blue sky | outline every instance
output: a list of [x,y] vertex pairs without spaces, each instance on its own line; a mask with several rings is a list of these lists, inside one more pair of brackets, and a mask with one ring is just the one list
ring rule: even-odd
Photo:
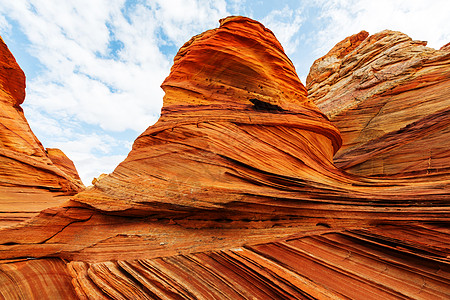
[[27,76],[27,94],[23,109],[32,129],[45,147],[62,149],[74,162],[85,184],[89,185],[92,179],[103,173],[110,173],[127,155],[135,138],[158,119],[162,103],[163,92],[159,86],[169,73],[173,58],[179,47],[193,35],[218,26],[218,20],[229,15],[244,15],[260,21],[275,33],[297,70],[303,83],[313,61],[323,55],[346,36],[365,30],[372,34],[387,29],[402,31],[414,39],[428,41],[430,47],[439,48],[450,41],[450,27],[447,19],[450,14],[450,1],[446,0],[314,0],[310,1],[176,0],[0,0],[0,33]]

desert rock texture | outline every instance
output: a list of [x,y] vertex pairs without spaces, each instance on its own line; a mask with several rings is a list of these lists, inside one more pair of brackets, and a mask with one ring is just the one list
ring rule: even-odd
[[315,61],[306,82],[309,96],[340,130],[343,141],[343,145],[335,157],[334,163],[343,169],[355,174],[374,176],[434,173],[444,172],[450,168],[450,53],[448,47],[437,50],[426,47],[426,42],[416,41],[401,33],[387,30],[370,36],[363,31],[340,42],[325,56]]
[[73,195],[82,190],[84,187],[71,160],[69,159],[58,149],[45,149],[33,133],[25,118],[21,105],[25,98],[25,75],[18,65],[15,59],[0,37],[0,204],[0,226],[10,225],[26,219],[36,214],[42,209],[60,204],[67,200],[67,195]]
[[[160,120],[137,138],[129,155],[113,172],[96,180],[93,185],[83,190],[72,162],[57,149],[44,150],[32,133],[22,113],[1,121],[22,124],[2,134],[1,139],[17,131],[33,142],[35,153],[15,146],[24,161],[38,158],[47,162],[45,170],[34,171],[14,173],[15,168],[2,163],[0,188],[0,201],[5,194],[11,199],[0,204],[3,210],[12,209],[14,201],[28,198],[27,194],[18,194],[12,182],[28,182],[30,176],[39,184],[27,184],[24,193],[38,185],[47,193],[63,193],[65,202],[45,209],[25,222],[5,225],[0,231],[0,295],[7,299],[376,299],[444,299],[450,297],[450,195],[448,90],[450,69],[450,49],[433,50],[399,32],[385,31],[371,36],[363,32],[345,39],[312,65],[305,88],[298,78],[294,66],[271,31],[256,21],[243,17],[228,17],[220,21],[220,27],[195,36],[179,50],[170,73],[162,85],[165,96]],[[2,69],[2,92],[7,99],[19,99],[2,104],[17,112],[24,95],[24,75],[4,45],[2,63],[15,67]],[[1,151],[17,144],[19,140],[2,144]],[[55,176],[59,185],[46,189]]]

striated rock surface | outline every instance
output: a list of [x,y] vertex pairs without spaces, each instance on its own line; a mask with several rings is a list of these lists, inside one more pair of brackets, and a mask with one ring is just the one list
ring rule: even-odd
[[[162,85],[166,93],[160,120],[137,138],[126,160],[119,165],[111,175],[95,183],[94,188],[76,196],[76,200],[106,211],[142,210],[171,209],[217,209],[243,200],[254,193],[255,183],[260,187],[271,176],[297,177],[303,180],[326,181],[340,176],[338,171],[334,170],[331,161],[341,142],[338,131],[306,97],[306,90],[299,80],[291,63],[273,34],[259,23],[243,18],[232,18],[221,21],[221,27],[194,37],[182,47],[176,56],[171,72]],[[273,191],[273,185],[269,182],[261,190]],[[330,179],[322,178],[321,174],[327,174]]]
[[[87,297],[93,299],[104,297],[132,299],[196,299],[360,299],[446,299],[450,293],[449,279],[450,267],[441,260],[448,249],[448,244],[441,244],[442,248],[435,248],[438,244],[435,239],[442,238],[448,240],[448,230],[432,226],[412,226],[405,237],[405,228],[393,226],[382,226],[374,230],[355,230],[339,232],[330,232],[268,243],[241,247],[218,251],[211,251],[151,259],[91,263],[81,262],[69,262],[68,267],[74,279],[74,284],[80,298]],[[416,241],[418,233],[424,235],[420,241],[428,246],[408,242],[408,238]],[[417,253],[422,253],[421,258],[416,257]]]
[[[48,293],[54,297],[66,293],[68,298],[95,299],[337,299],[345,298],[360,299],[437,299],[450,297],[449,223],[450,215],[449,174],[441,170],[435,173],[417,173],[402,177],[386,176],[370,178],[349,174],[334,166],[332,159],[342,144],[340,132],[306,95],[306,89],[300,82],[290,61],[272,32],[256,21],[242,17],[229,17],[220,21],[220,27],[194,37],[182,47],[175,58],[171,72],[162,85],[165,95],[161,119],[137,138],[129,155],[111,174],[99,177],[92,186],[74,196],[61,206],[47,209],[29,221],[0,231],[0,294],[6,298],[37,297]],[[72,168],[61,156],[48,151],[48,157],[69,174]],[[338,48],[342,59],[350,50],[342,50],[344,46],[357,49],[356,45],[367,34],[363,33]],[[40,279],[33,282],[28,275]]]
[[35,260],[20,259],[12,261],[8,261],[0,263],[0,297],[3,299],[78,299],[75,291],[71,283],[72,279],[65,262],[59,259],[51,258],[47,259]]
[[307,78],[307,85],[309,96],[340,130],[343,140],[343,146],[334,158],[336,165],[352,173],[363,175],[391,175],[425,173],[448,172],[450,165],[450,78],[450,50],[447,45],[438,50],[425,47],[427,42],[415,41],[402,33],[387,30],[370,36],[363,31],[340,42],[325,56],[315,61]]
[[73,161],[68,158],[60,149],[54,148],[46,148],[45,151],[48,157],[52,162],[52,163],[66,174],[68,179],[77,184],[78,186],[83,187],[83,184],[74,164]]
[[71,161],[59,150],[57,156],[61,159],[57,159],[65,166],[54,164],[39,141],[32,132],[25,118],[21,106],[25,97],[25,76],[2,39],[0,37],[0,214],[1,218],[0,226],[13,223],[29,217],[45,208],[60,204],[62,198],[56,196],[72,195],[82,190],[83,186]]

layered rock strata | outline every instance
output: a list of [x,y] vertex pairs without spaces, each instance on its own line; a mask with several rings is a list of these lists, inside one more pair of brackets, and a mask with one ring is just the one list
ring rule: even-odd
[[[72,195],[82,190],[83,186],[71,161],[59,150],[59,157],[65,157],[59,165],[54,164],[39,141],[32,132],[26,120],[21,107],[25,97],[25,75],[1,38],[0,39],[0,207],[1,225],[11,224],[35,214],[44,208],[53,206],[62,203],[61,198],[54,198],[57,196]],[[67,166],[71,164],[71,173],[67,173]]]
[[[261,298],[323,299],[352,298],[376,299],[383,298],[445,298],[450,296],[449,228],[450,196],[448,189],[450,175],[444,172],[396,177],[366,178],[346,173],[334,166],[333,157],[342,143],[339,131],[306,95],[306,88],[300,83],[293,66],[272,32],[256,21],[242,17],[230,17],[220,21],[220,27],[194,37],[182,47],[175,58],[171,72],[162,85],[166,94],[160,120],[137,138],[127,158],[110,174],[97,180],[93,186],[73,197],[64,205],[42,211],[40,215],[26,223],[0,231],[0,265],[7,271],[0,274],[0,281],[8,287],[0,290],[4,297],[18,297],[19,277],[32,272],[41,278],[55,278],[55,283],[45,285],[39,282],[22,289],[21,294],[32,297],[54,285],[54,293],[66,293],[66,298],[95,299],[160,299],[227,298],[240,299]],[[69,275],[71,279],[71,292],[63,290]]]
[[309,96],[340,130],[343,140],[343,146],[335,157],[336,165],[356,174],[365,175],[392,175],[445,172],[450,169],[450,99],[448,91],[450,87],[450,50],[444,46],[439,51],[426,47],[426,42],[416,41],[401,33],[387,30],[370,36],[364,31],[345,39],[339,43],[325,56],[315,61],[307,78],[307,85]]

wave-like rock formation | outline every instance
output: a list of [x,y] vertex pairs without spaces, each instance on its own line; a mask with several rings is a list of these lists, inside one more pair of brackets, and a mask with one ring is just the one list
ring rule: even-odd
[[370,36],[364,31],[345,39],[339,43],[323,57],[315,61],[306,80],[309,96],[340,130],[343,140],[343,146],[335,157],[336,165],[355,174],[366,175],[395,175],[425,173],[448,172],[450,165],[450,70],[450,50],[447,45],[438,50],[426,47],[426,42],[413,40],[403,33],[386,30]]
[[[110,174],[99,179],[90,187],[74,196],[63,205],[45,210],[29,221],[0,231],[0,293],[4,298],[157,299],[318,299],[356,298],[366,299],[409,298],[436,299],[450,297],[449,227],[450,211],[449,174],[442,171],[430,174],[419,173],[401,177],[362,177],[344,172],[333,164],[333,157],[342,144],[340,132],[309,98],[290,61],[272,32],[256,21],[242,17],[229,17],[220,21],[220,27],[195,36],[179,50],[170,73],[162,85],[165,92],[164,105],[160,120],[139,136],[127,158]],[[35,280],[21,280],[31,275]]]
[[[137,138],[127,159],[118,166],[114,173],[96,183],[94,188],[77,196],[76,200],[105,211],[122,211],[130,209],[143,211],[159,209],[179,211],[193,209],[216,209],[249,201],[243,201],[253,193],[255,198],[264,190],[270,194],[275,185],[267,180],[271,177],[299,178],[325,184],[327,180],[336,181],[340,174],[332,167],[332,156],[340,147],[341,139],[337,130],[317,108],[306,97],[306,90],[296,75],[294,67],[271,32],[258,23],[243,19],[227,19],[222,21],[221,27],[194,37],[182,47],[176,56],[171,72],[162,85],[165,92],[164,105],[160,120]],[[260,186],[260,192],[255,192],[255,186]],[[323,178],[322,174],[327,174],[329,179]]]
[[47,149],[50,153],[46,152],[42,145],[32,132],[25,118],[21,105],[25,98],[25,76],[2,39],[0,37],[0,206],[1,226],[23,220],[33,215],[45,208],[61,204],[64,195],[73,195],[82,190],[83,185],[72,162],[59,150]]

